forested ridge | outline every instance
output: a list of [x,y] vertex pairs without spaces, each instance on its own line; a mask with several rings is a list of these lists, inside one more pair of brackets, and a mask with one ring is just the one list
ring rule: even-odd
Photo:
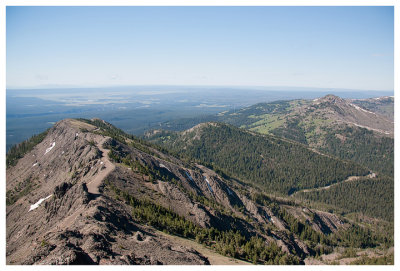
[[373,217],[377,217],[387,221],[393,221],[394,217],[394,180],[389,177],[384,176],[376,178],[365,178],[356,181],[343,183],[333,186],[328,189],[309,192],[301,192],[296,195],[299,198],[320,202],[337,207],[345,213],[354,212],[358,212]]
[[389,137],[381,136],[377,136],[374,132],[364,128],[354,127],[347,126],[347,127],[335,130],[330,129],[326,129],[328,132],[325,140],[325,144],[320,148],[324,152],[332,154],[343,159],[351,160],[363,165],[364,165],[373,170],[393,177],[394,173],[394,139]]
[[16,165],[16,164],[20,158],[22,158],[26,153],[30,151],[45,138],[48,132],[48,130],[47,130],[37,135],[34,135],[30,138],[16,145],[12,146],[6,155],[6,162],[7,168]]
[[261,115],[270,114],[283,114],[288,113],[293,103],[297,104],[298,103],[300,104],[305,103],[304,100],[286,101],[279,100],[267,103],[260,103],[247,107],[223,112],[216,115],[205,115],[197,117],[189,118],[184,118],[168,121],[160,124],[162,129],[177,131],[183,131],[201,123],[210,122],[221,122],[233,125],[238,127],[242,127],[249,126],[258,120],[256,117]]
[[268,192],[276,192],[286,195],[302,189],[320,187],[345,180],[349,176],[362,176],[368,174],[368,169],[351,162],[324,156],[310,150],[302,145],[284,140],[273,136],[251,133],[233,126],[218,123],[203,125],[193,131],[184,133],[179,136],[160,134],[162,136],[150,138],[154,142],[158,142],[178,153],[182,156],[191,158],[203,163],[230,173],[241,180],[253,183]]

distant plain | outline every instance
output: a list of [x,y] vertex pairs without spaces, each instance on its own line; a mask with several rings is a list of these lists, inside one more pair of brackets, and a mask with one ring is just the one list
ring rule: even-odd
[[55,122],[67,118],[100,118],[107,121],[131,134],[141,135],[147,130],[156,128],[164,122],[183,118],[187,118],[213,114],[229,110],[234,110],[261,102],[269,102],[278,100],[301,99],[313,99],[329,94],[334,94],[344,98],[367,98],[393,95],[393,91],[374,91],[335,89],[323,89],[284,87],[234,87],[156,86],[128,86],[126,87],[92,88],[21,89],[8,89],[6,93],[6,151],[12,146],[52,126]]

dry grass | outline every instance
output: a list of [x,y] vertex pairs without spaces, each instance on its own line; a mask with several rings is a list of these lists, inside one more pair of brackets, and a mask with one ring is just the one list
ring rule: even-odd
[[192,248],[199,252],[200,253],[204,256],[207,257],[211,265],[250,265],[251,263],[224,256],[221,255],[202,245],[194,241],[176,236],[171,235],[158,231],[156,232],[160,234],[174,242],[179,244],[180,245]]

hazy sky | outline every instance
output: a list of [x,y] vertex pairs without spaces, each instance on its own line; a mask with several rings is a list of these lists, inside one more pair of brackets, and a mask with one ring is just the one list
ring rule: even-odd
[[219,85],[242,86],[294,86],[385,90],[393,89],[394,58],[393,7],[6,7],[7,87],[33,87],[43,85],[105,86],[112,85]]

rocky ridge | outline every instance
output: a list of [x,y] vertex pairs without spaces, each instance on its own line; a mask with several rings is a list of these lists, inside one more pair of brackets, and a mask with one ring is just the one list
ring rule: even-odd
[[[274,210],[254,202],[241,184],[229,182],[212,170],[199,164],[189,164],[129,138],[121,142],[107,135],[102,127],[79,120],[68,119],[57,123],[48,133],[44,140],[36,146],[7,171],[7,191],[14,191],[18,195],[13,203],[7,206],[6,215],[7,264],[210,264],[209,260],[193,248],[180,245],[161,235],[152,226],[139,223],[132,215],[131,206],[116,196],[111,188],[128,193],[135,198],[155,202],[203,228],[213,228],[223,231],[235,229],[247,237],[260,236],[268,243],[275,243],[287,254],[310,255],[310,249],[302,240],[292,238],[287,234],[288,225],[274,214]],[[324,214],[298,206],[290,208],[298,213],[312,214],[322,218],[313,225],[314,229],[322,233],[334,231],[347,226],[342,220],[331,214]],[[130,161],[131,165],[116,160],[111,157],[117,157],[125,161]],[[270,227],[269,233],[259,230],[264,227]],[[156,174],[143,173],[147,169]],[[19,194],[15,191],[26,191]]]

